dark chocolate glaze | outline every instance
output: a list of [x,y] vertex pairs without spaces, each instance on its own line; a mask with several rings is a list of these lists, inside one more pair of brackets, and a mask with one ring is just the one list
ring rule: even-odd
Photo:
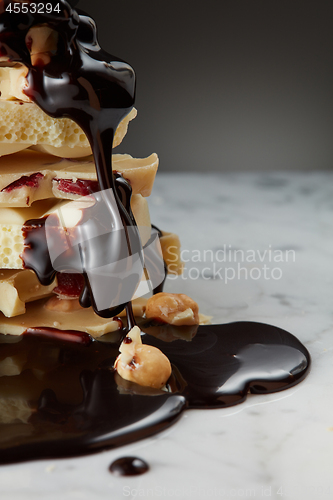
[[192,327],[173,327],[151,323],[139,324],[144,333],[142,342],[157,346],[171,361],[173,370],[167,385],[168,392],[139,386],[123,379],[112,369],[123,333],[119,331],[105,336],[102,341],[86,342],[86,334],[82,342],[78,342],[77,332],[68,332],[70,336],[52,335],[52,331],[39,329],[33,335],[29,333],[21,337],[1,336],[1,361],[11,356],[21,364],[21,374],[14,376],[0,376],[0,397],[5,404],[6,398],[14,398],[19,409],[23,404],[31,409],[31,415],[24,418],[11,402],[11,412],[6,417],[7,424],[0,424],[0,464],[40,458],[75,456],[115,447],[149,436],[164,429],[176,421],[185,408],[222,408],[240,403],[246,399],[248,393],[263,394],[283,390],[300,382],[308,372],[310,360],[307,350],[294,336],[276,327],[256,323],[242,322],[233,324]]
[[[87,135],[94,157],[100,191],[104,189],[106,198],[108,190],[112,190],[118,209],[118,227],[123,226],[127,236],[127,254],[132,256],[133,234],[136,240],[134,247],[140,246],[140,238],[135,226],[135,221],[129,209],[131,193],[124,188],[120,197],[116,189],[112,169],[112,147],[114,134],[119,123],[131,110],[134,104],[135,90],[135,77],[133,69],[125,62],[105,52],[98,44],[96,26],[93,20],[83,12],[77,13],[66,0],[49,0],[53,6],[60,5],[61,12],[43,13],[22,13],[6,12],[6,8],[11,2],[6,0],[0,4],[0,55],[8,57],[11,61],[25,64],[28,69],[26,95],[50,116],[57,118],[68,117],[77,123]],[[35,219],[26,222],[26,239],[27,251],[23,252],[22,258],[26,267],[34,270],[42,284],[51,283],[55,274],[47,249],[42,247],[41,240],[44,229],[36,225]],[[43,58],[32,63],[30,54],[31,44],[30,29],[44,23],[58,34],[57,49],[48,53],[49,60],[43,62]],[[119,313],[126,304],[100,311],[96,306],[87,274],[84,270],[85,288],[81,296],[81,306],[86,307],[93,306],[96,313],[104,317],[111,317]],[[88,265],[95,260],[96,241],[92,240],[91,244],[87,243],[82,251],[82,260],[84,265]],[[110,262],[112,262],[113,242],[109,242]],[[133,294],[137,286],[139,279],[132,279]],[[130,239],[127,231],[132,226]],[[114,211],[110,208],[110,213],[115,217]],[[34,3],[28,0],[27,4]]]
[[[87,276],[84,271],[85,283],[80,299],[82,306],[92,306],[100,316],[114,316],[127,306],[128,326],[104,337],[102,342],[92,341],[88,335],[73,331],[63,332],[50,328],[29,329],[22,337],[0,336],[0,395],[5,407],[6,398],[10,403],[0,425],[0,463],[4,464],[40,458],[75,456],[115,447],[149,436],[173,424],[186,408],[220,408],[237,404],[245,400],[249,392],[259,394],[280,391],[301,382],[309,370],[310,358],[306,348],[292,335],[276,327],[254,323],[239,323],[193,327],[175,327],[149,322],[139,325],[144,332],[143,341],[159,348],[171,361],[173,370],[165,391],[142,387],[122,379],[113,369],[121,340],[135,322],[130,303],[100,311],[96,308]],[[106,53],[98,45],[94,21],[82,12],[78,13],[64,0],[49,0],[53,5],[60,4],[62,12],[49,14],[18,14],[5,12],[9,0],[0,3],[0,55],[5,55],[12,61],[25,64],[28,70],[26,94],[49,115],[57,118],[68,117],[77,122],[87,135],[93,151],[100,190],[112,191],[118,208],[118,222],[126,231],[128,255],[142,248],[130,206],[130,187],[121,177],[112,175],[112,144],[115,131],[119,123],[134,106],[135,80],[133,69],[121,60]],[[25,225],[25,249],[23,259],[27,268],[33,269],[43,285],[51,283],[55,275],[46,245],[44,219],[27,221]],[[57,50],[48,54],[49,59],[41,57],[32,64],[29,51],[31,44],[28,34],[31,27],[46,24],[58,33]],[[133,456],[111,466],[117,473],[135,470]],[[94,260],[99,249],[95,241],[81,254],[83,264]],[[20,368],[20,373],[14,376],[6,375],[6,362],[1,366],[2,362],[11,357]],[[112,258],[113,244],[107,245]],[[133,293],[137,284],[133,281]],[[153,291],[161,291],[163,285]]]
[[128,456],[130,457],[123,457],[114,461],[110,466],[109,471],[115,475],[120,476],[132,476],[139,475],[143,474],[149,470],[148,464],[143,460],[137,457]]
[[[25,245],[22,257],[26,268],[34,270],[43,285],[48,285],[53,281],[57,272],[53,267],[48,249],[50,242],[53,247],[58,248],[60,255],[62,246],[65,244],[63,234],[59,232],[59,217],[55,214],[47,218],[31,219],[23,224],[23,233]],[[97,238],[89,237],[87,247],[84,251],[75,244],[75,229],[72,238],[74,243],[67,252],[63,270],[67,271],[71,268],[79,272],[83,269],[83,276],[88,277],[84,270],[96,267],[102,263],[112,262],[114,258],[113,254],[116,248],[124,256],[124,247],[119,236],[119,231],[103,234]],[[132,190],[128,182],[119,174],[115,174],[115,189],[129,216],[131,223],[126,232],[126,243],[131,252],[140,254],[142,250],[140,240],[137,236],[134,217],[130,205]],[[129,312],[132,304],[121,304],[106,310],[100,310],[95,303],[93,294],[90,290],[89,280],[86,279],[80,295],[80,304],[84,307],[92,306],[97,314],[104,317],[111,317],[118,314],[126,307]],[[93,231],[100,223],[99,218],[100,210],[98,205],[99,199],[104,195],[96,193],[97,202],[94,207],[83,210],[82,225],[84,220],[89,221],[89,227]],[[47,220],[50,228],[54,218],[54,227],[50,240],[50,231],[47,239],[45,225]],[[135,289],[141,276],[137,274],[137,279],[134,283]],[[110,286],[112,290],[113,284],[111,276]],[[114,209],[111,215],[115,215]],[[91,222],[95,221],[95,225]]]

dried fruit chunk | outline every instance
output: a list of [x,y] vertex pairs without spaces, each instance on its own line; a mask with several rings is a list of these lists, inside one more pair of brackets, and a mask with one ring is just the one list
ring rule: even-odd
[[[98,190],[98,185],[95,166],[92,158],[82,159],[61,159],[42,153],[28,150],[0,158],[0,206],[24,207],[29,206],[35,201],[49,198],[70,199],[74,200]],[[158,166],[158,158],[155,153],[146,158],[134,158],[129,155],[114,154],[113,159],[113,169],[122,175],[130,183],[133,195],[140,194],[145,197],[150,195]]]
[[19,100],[25,102],[30,102],[30,98],[25,95],[23,91],[27,84],[26,78],[28,71],[26,67],[17,63],[14,67],[6,67],[0,66],[0,93],[1,91],[0,99],[1,101],[8,100]]
[[53,291],[59,298],[66,299],[74,299],[79,297],[84,287],[84,279],[82,274],[76,273],[57,273],[57,285]]

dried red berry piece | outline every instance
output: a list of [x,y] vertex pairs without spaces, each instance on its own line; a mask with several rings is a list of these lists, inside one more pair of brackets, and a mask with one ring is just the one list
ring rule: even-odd
[[53,290],[56,294],[68,297],[75,298],[79,297],[83,289],[84,285],[84,279],[82,275],[77,273],[57,273],[57,280],[58,284]]
[[37,188],[39,184],[39,181],[45,176],[41,173],[35,173],[29,176],[23,176],[10,184],[1,190],[1,192],[11,192],[12,190],[20,188],[26,186],[32,188]]
[[58,182],[58,189],[63,192],[82,196],[86,196],[95,192],[99,191],[99,185],[97,181],[79,179],[75,182],[68,179],[53,179]]

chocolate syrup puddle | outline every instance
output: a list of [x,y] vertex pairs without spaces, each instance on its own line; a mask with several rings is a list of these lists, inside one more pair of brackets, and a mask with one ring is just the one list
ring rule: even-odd
[[[173,369],[166,392],[139,386],[122,379],[112,370],[119,346],[127,328],[108,335],[100,342],[92,341],[80,332],[61,332],[50,329],[33,329],[21,337],[0,336],[0,464],[40,458],[63,457],[92,453],[102,449],[113,448],[154,434],[174,423],[186,408],[221,408],[245,401],[248,392],[260,394],[278,391],[293,386],[305,377],[310,365],[310,357],[304,346],[292,335],[276,327],[254,323],[239,323],[193,327],[171,327],[150,322],[140,325],[144,332],[143,341],[156,346],[170,359]],[[118,211],[116,223],[125,229],[128,255],[141,248],[140,238],[130,208],[130,191],[124,182],[112,174],[112,144],[116,127],[134,106],[135,80],[133,69],[123,61],[104,52],[98,45],[95,22],[84,13],[78,13],[64,0],[49,0],[49,5],[60,5],[60,13],[10,13],[5,11],[10,1],[0,2],[0,55],[5,55],[12,61],[25,64],[29,70],[25,92],[43,111],[55,118],[68,117],[78,123],[88,137],[94,157],[100,191],[113,193]],[[26,221],[24,263],[35,271],[42,284],[49,284],[54,278],[55,273],[46,246],[44,219]],[[43,23],[55,31],[58,37],[56,49],[31,60],[29,50],[31,43],[30,29]],[[126,304],[100,311],[96,306],[87,274],[84,267],[85,286],[80,299],[83,306],[92,306],[99,315],[112,317],[119,313]],[[99,248],[93,240],[81,253],[83,263],[94,261]],[[135,323],[130,302],[127,308],[129,327]],[[111,257],[117,240],[109,248]],[[134,292],[138,283],[132,282]]]
[[[116,215],[109,198],[110,215],[115,218],[115,225],[124,229],[127,240],[127,248],[124,257],[133,255],[137,247],[141,247],[140,238],[134,219],[129,211],[130,195],[126,189],[122,191],[122,201],[116,189],[112,169],[112,145],[115,132],[121,120],[130,112],[134,105],[135,89],[135,75],[133,70],[127,63],[105,52],[98,44],[95,21],[83,12],[78,13],[64,0],[52,0],[47,4],[53,6],[52,13],[45,9],[30,9],[31,0],[26,2],[28,9],[20,9],[20,12],[8,12],[9,0],[0,3],[0,55],[9,57],[10,61],[24,64],[28,69],[27,81],[28,85],[24,90],[25,94],[47,114],[55,118],[69,117],[80,126],[87,136],[93,152],[99,186],[105,201],[108,197],[108,190],[112,191],[118,210]],[[30,246],[29,259],[23,252],[23,260],[27,267],[34,270],[42,284],[51,283],[56,275],[49,258],[41,259],[40,235],[44,232],[42,227],[35,236],[36,221],[32,220],[25,223],[29,237],[26,243]],[[33,28],[40,25],[45,25],[52,30],[57,48],[34,58],[30,55],[33,37]],[[107,310],[100,311],[95,302],[87,271],[84,270],[85,288],[81,296],[81,306],[86,307],[93,306],[96,313],[104,317],[112,317],[119,313],[126,304],[120,304]],[[88,266],[95,260],[96,242],[88,240],[82,251],[82,264]],[[132,287],[134,293],[141,277],[137,278],[133,275],[133,282],[126,285]],[[116,230],[109,251],[111,256],[113,247],[118,245]]]
[[[112,368],[122,337],[121,331],[106,336],[103,341],[74,342],[63,340],[39,329],[34,335],[26,334],[21,337],[1,336],[0,387],[1,422],[0,427],[0,464],[34,459],[76,456],[122,445],[147,437],[166,428],[175,422],[186,408],[222,408],[240,403],[246,399],[248,393],[265,394],[289,388],[303,380],[309,370],[310,358],[307,350],[294,336],[276,327],[248,322],[192,327],[173,327],[145,322],[139,326],[145,333],[142,341],[160,348],[171,361],[173,370],[167,386],[168,392],[142,387],[122,379]],[[16,371],[8,373],[8,365],[17,365]]]

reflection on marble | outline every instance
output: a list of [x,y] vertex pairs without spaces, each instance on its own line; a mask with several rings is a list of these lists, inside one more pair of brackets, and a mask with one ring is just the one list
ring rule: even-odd
[[[28,500],[40,497],[47,499],[72,499],[172,498],[197,500],[220,498],[260,498],[309,500],[333,497],[333,480],[331,472],[333,457],[333,380],[331,355],[333,348],[333,307],[332,300],[333,278],[333,175],[329,173],[306,173],[196,175],[159,173],[154,191],[149,201],[153,222],[164,230],[180,233],[185,259],[193,258],[187,263],[184,276],[168,282],[166,290],[187,293],[199,302],[201,311],[212,316],[215,323],[245,320],[266,322],[284,328],[297,336],[310,350],[313,362],[311,373],[305,381],[288,391],[262,396],[250,395],[242,405],[220,410],[189,411],[170,429],[152,438],[118,449],[79,459],[40,461],[0,468],[0,484],[3,498]],[[111,461],[125,455],[136,455],[148,462],[151,468],[149,472],[139,477],[125,478],[114,477],[107,471]],[[236,262],[223,261],[223,251],[228,249],[239,250]],[[226,267],[231,278],[235,270],[235,278],[225,281]],[[206,262],[202,262],[205,249],[206,253]],[[242,269],[238,278],[238,263]]]

